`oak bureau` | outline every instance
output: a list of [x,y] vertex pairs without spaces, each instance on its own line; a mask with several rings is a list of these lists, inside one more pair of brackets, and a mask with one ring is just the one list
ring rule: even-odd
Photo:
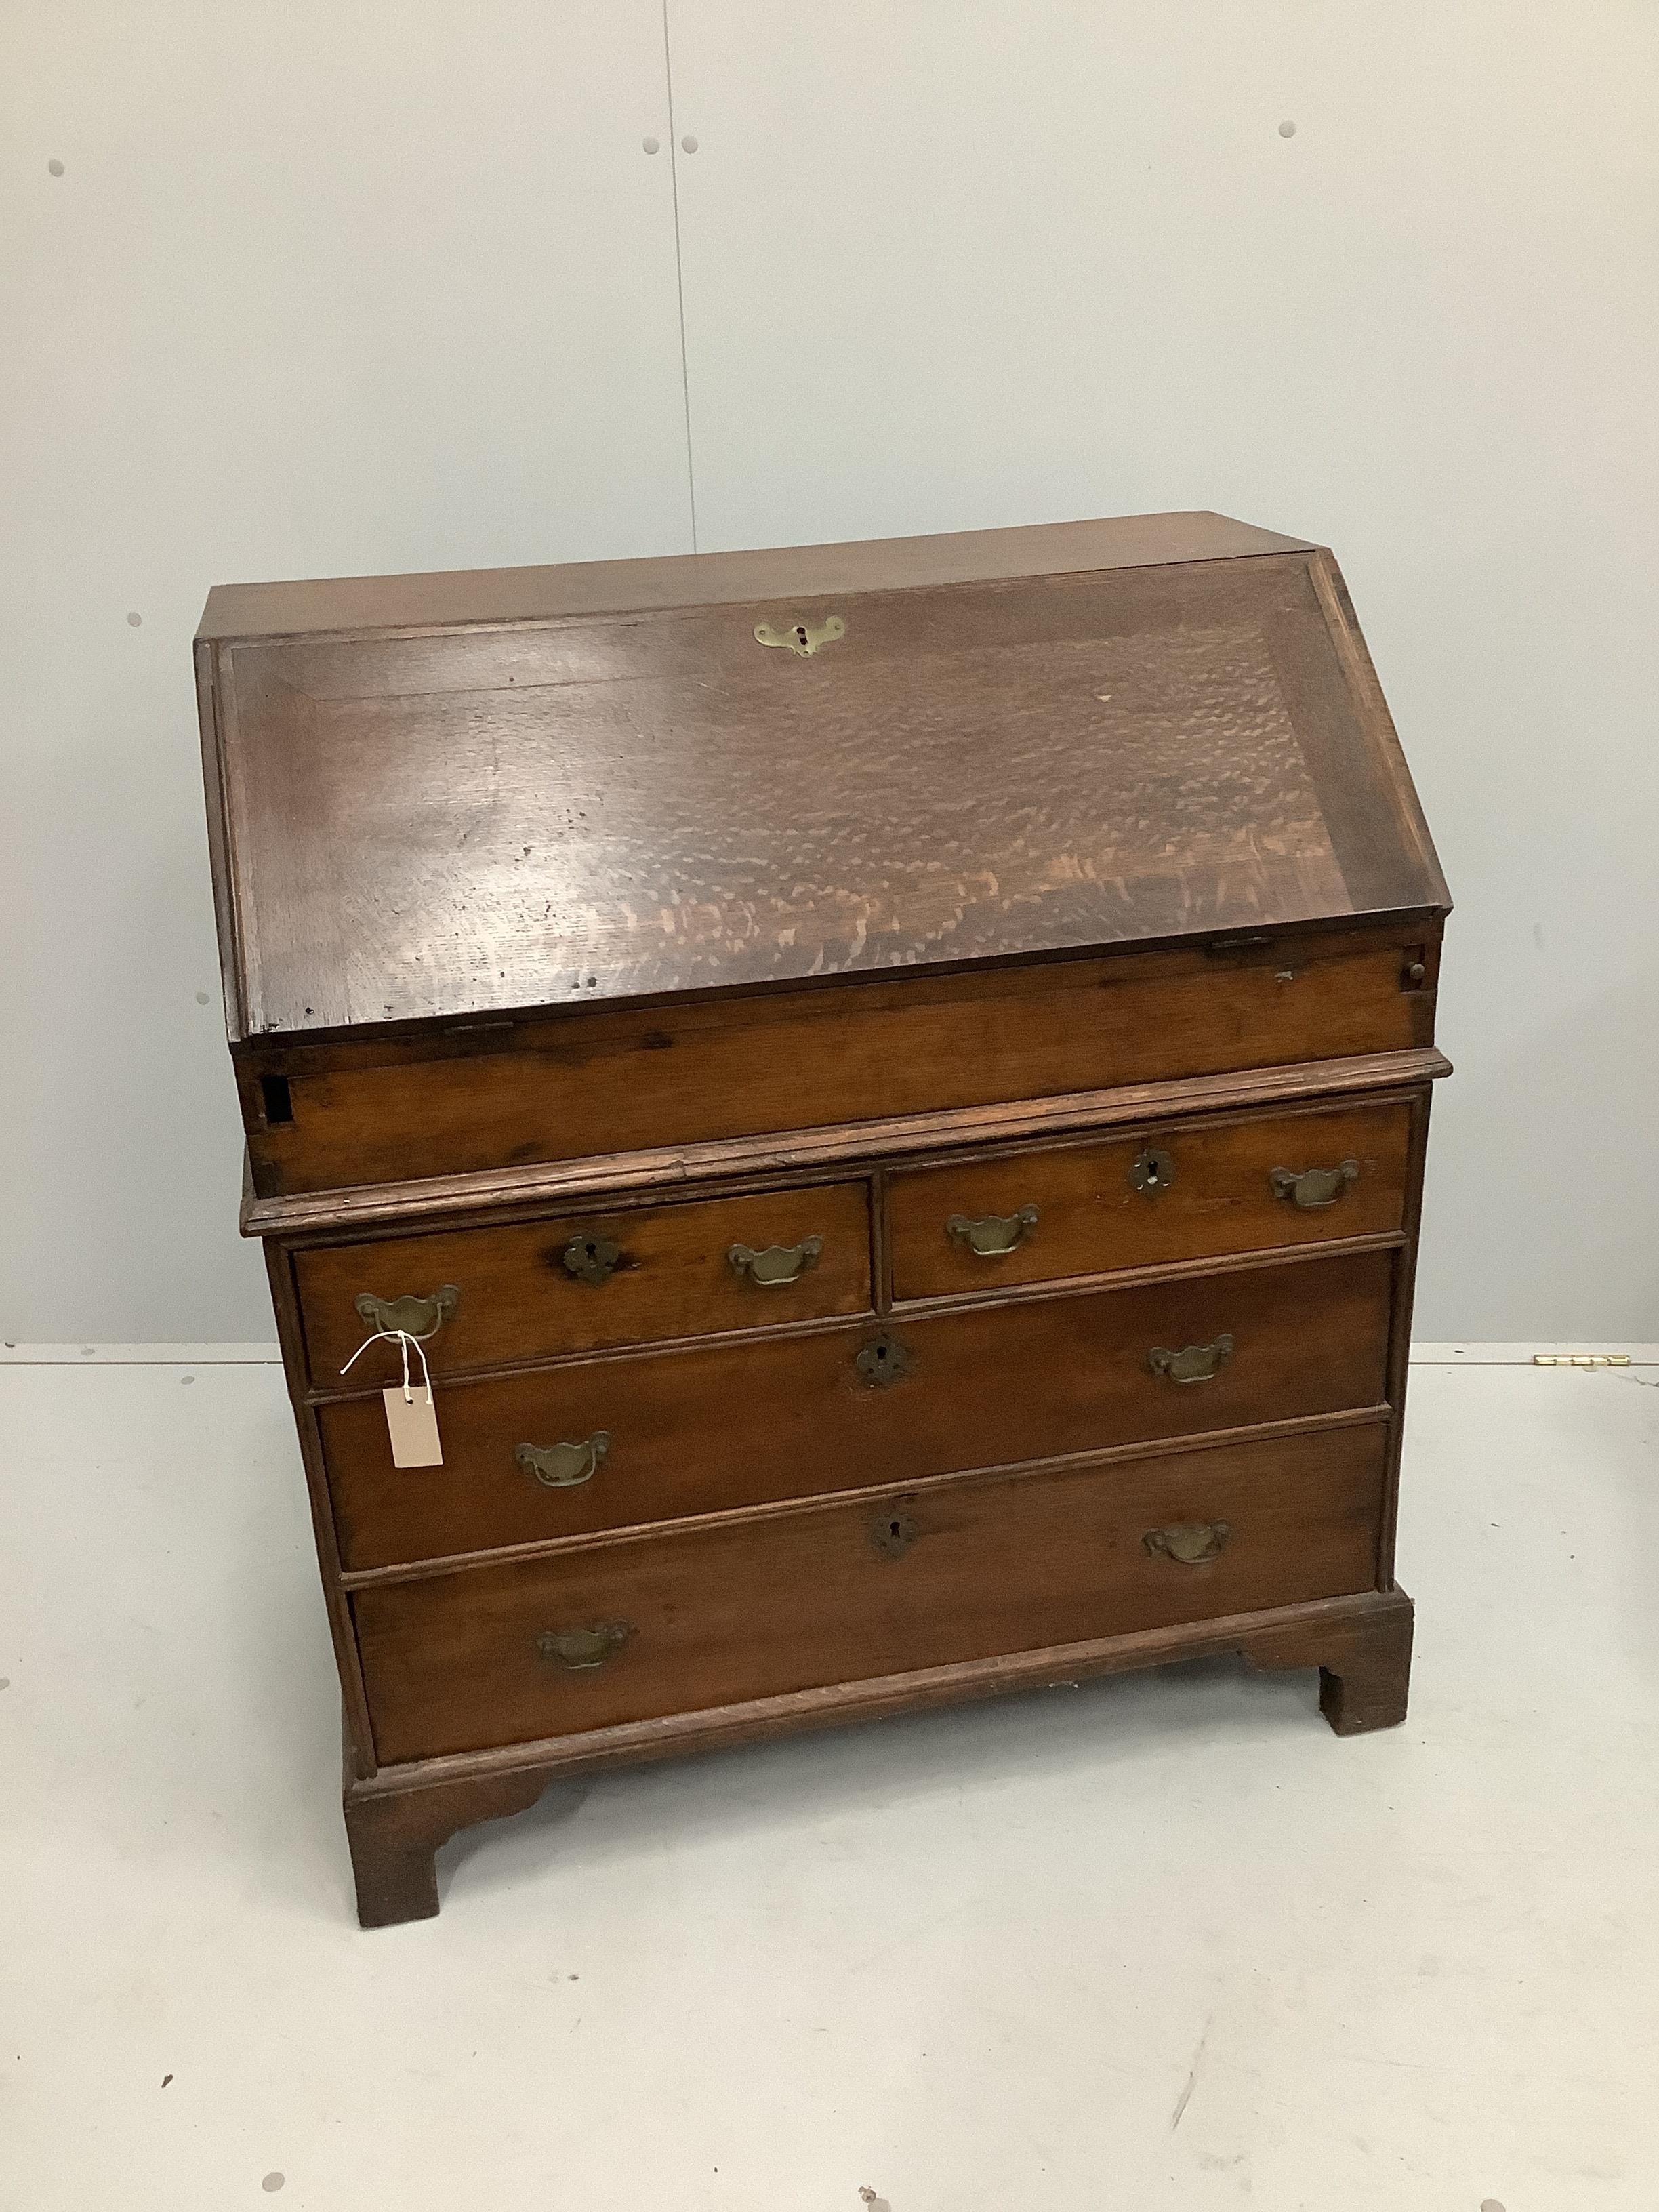
[[560,1775],[1205,1652],[1321,1672],[1322,1710],[1339,1734],[1395,1723],[1405,1712],[1413,1610],[1393,1576],[1395,1498],[1433,1040],[1445,887],[1336,563],[1324,549],[1206,514],[1182,514],[871,544],[445,575],[220,587],[208,599],[196,655],[228,1024],[247,1146],[243,1230],[264,1240],[344,1698],[346,1822],[365,1925],[435,1912],[434,1850],[457,1827],[525,1807]]

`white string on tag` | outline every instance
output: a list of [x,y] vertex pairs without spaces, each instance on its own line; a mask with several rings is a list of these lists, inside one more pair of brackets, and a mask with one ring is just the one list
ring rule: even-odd
[[429,1370],[421,1339],[404,1330],[378,1330],[364,1340],[338,1372],[343,1376],[372,1343],[380,1340],[397,1341],[400,1348],[402,1362],[402,1395],[406,1405],[414,1403],[410,1376],[409,1348],[412,1345],[420,1361],[424,1380],[427,1405],[430,1407],[434,1402]]

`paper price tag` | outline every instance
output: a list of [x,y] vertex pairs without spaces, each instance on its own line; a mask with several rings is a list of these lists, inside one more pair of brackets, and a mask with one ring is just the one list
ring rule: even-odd
[[401,1468],[441,1466],[442,1455],[435,1407],[424,1387],[416,1387],[407,1400],[402,1387],[396,1384],[382,1391],[394,1466]]

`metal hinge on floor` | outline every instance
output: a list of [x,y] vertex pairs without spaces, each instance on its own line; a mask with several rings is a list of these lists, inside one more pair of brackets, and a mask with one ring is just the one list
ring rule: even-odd
[[1575,1354],[1540,1352],[1533,1355],[1532,1363],[1534,1366],[1589,1369],[1626,1368],[1632,1364],[1630,1354],[1587,1353]]

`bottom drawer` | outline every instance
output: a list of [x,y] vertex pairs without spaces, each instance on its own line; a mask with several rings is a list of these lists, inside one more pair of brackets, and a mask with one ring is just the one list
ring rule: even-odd
[[548,1556],[358,1590],[353,1601],[377,1751],[383,1764],[525,1741],[814,1687],[1365,1590],[1374,1585],[1387,1431],[1380,1422],[1288,1439],[1244,1442],[1106,1465],[963,1480],[927,1490],[602,1543]]

